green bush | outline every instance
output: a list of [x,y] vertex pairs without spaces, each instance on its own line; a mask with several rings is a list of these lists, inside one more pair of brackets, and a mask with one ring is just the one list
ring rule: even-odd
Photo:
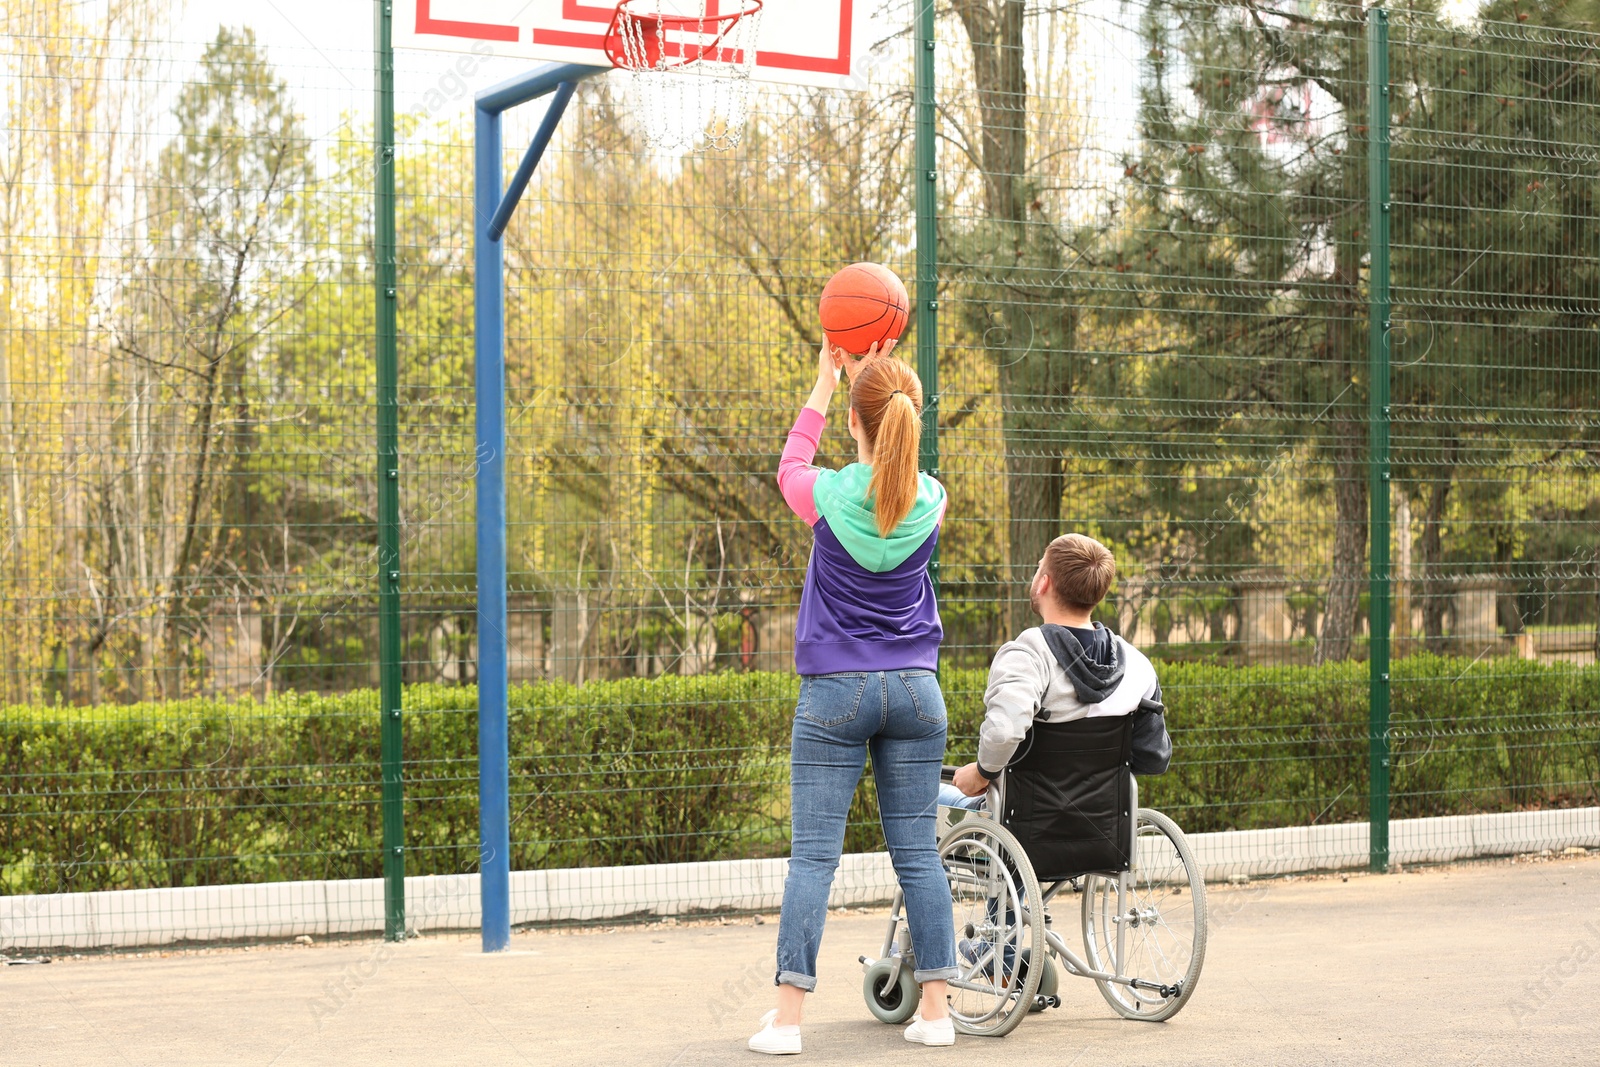
[[[372,876],[381,874],[377,695],[364,691],[331,696],[289,693],[264,702],[209,700],[96,708],[8,707],[0,712],[0,893],[24,893]],[[788,846],[788,729],[799,680],[788,674],[735,673],[571,684],[548,682],[513,687],[510,704],[513,864],[518,869],[784,855]],[[1346,821],[1366,818],[1368,709],[1366,666],[1247,667],[1167,662],[1160,667],[1176,754],[1172,772],[1141,783],[1143,802],[1167,810],[1190,832]],[[1480,662],[1420,655],[1393,665],[1393,817],[1595,803],[1600,776],[1600,669],[1496,659]],[[471,688],[420,684],[406,690],[405,746],[407,870],[419,874],[469,871],[477,864],[476,692]],[[951,722],[950,762],[971,759],[983,710],[984,670],[952,668],[941,675]],[[882,847],[870,778],[852,804],[847,850]]]

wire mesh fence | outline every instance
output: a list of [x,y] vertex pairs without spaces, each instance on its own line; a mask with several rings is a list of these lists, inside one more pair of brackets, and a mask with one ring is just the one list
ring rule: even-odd
[[[1485,22],[1469,33],[1425,19],[1397,18],[1391,52],[1394,85],[1393,246],[1397,329],[1392,384],[1397,544],[1393,594],[1398,648],[1463,656],[1485,687],[1483,703],[1452,721],[1409,723],[1396,756],[1396,796],[1417,812],[1572,804],[1594,794],[1596,741],[1593,697],[1571,707],[1554,695],[1521,693],[1516,660],[1594,663],[1600,603],[1600,558],[1595,540],[1596,411],[1600,406],[1600,279],[1585,247],[1595,227],[1600,73],[1586,57],[1595,37],[1555,18],[1543,27],[1507,8],[1504,22]],[[1440,682],[1407,681],[1423,704],[1458,675],[1452,671]],[[1465,760],[1455,768],[1432,756],[1441,747],[1460,749]]]
[[[928,418],[951,499],[938,562],[952,762],[972,755],[989,655],[1032,620],[1026,584],[1051,537],[1078,529],[1114,549],[1120,579],[1097,616],[1158,661],[1178,760],[1142,794],[1192,833],[1311,827],[1319,833],[1267,845],[1271,871],[1367,861],[1373,597],[1392,608],[1388,801],[1395,819],[1555,813],[1502,839],[1498,823],[1420,823],[1391,842],[1397,860],[1562,844],[1598,845],[1600,398],[1595,37],[1554,5],[1393,18],[1386,106],[1371,99],[1368,13],[1357,4],[1087,3],[1070,6],[961,0],[937,9],[939,389]],[[314,911],[329,931],[356,930],[381,899],[377,501],[374,327],[372,53],[317,29],[267,42],[240,20],[211,34],[130,0],[103,35],[65,3],[7,13],[1,286],[0,744],[0,944],[88,943],[117,920],[155,937],[168,904],[61,902],[62,893],[253,884],[280,894],[205,899],[230,936],[273,936]],[[820,286],[841,263],[873,258],[914,277],[912,7],[891,2],[853,76],[828,89],[757,86],[743,143],[731,153],[646,154],[625,97],[603,78],[582,86],[507,235],[508,580],[514,914],[527,921],[766,906],[787,844],[794,626],[811,537],[776,490],[777,455],[814,368]],[[471,94],[520,69],[488,48],[461,55],[400,54],[396,74],[404,826],[413,924],[471,926],[477,858]],[[1390,407],[1371,412],[1372,109],[1389,113]],[[852,811],[842,891],[877,900],[891,888],[868,781]],[[1370,569],[1374,483],[1390,496],[1391,567]],[[854,456],[836,412],[817,462],[838,467]],[[1249,865],[1259,840],[1219,836],[1215,863]],[[508,115],[508,168],[540,115]],[[1378,417],[1393,442],[1383,481],[1368,436]],[[313,906],[306,881],[344,886]]]

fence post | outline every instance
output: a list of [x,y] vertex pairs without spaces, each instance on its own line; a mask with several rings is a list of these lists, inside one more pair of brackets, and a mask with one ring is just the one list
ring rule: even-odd
[[385,931],[385,940],[398,941],[405,937],[405,876],[402,763],[403,743],[399,585],[400,567],[396,277],[392,15],[391,0],[375,0],[376,76],[375,124],[374,219],[378,517],[381,798]]
[[1370,323],[1369,328],[1369,582],[1370,597],[1369,720],[1370,787],[1369,792],[1369,860],[1372,871],[1385,871],[1389,864],[1390,757],[1389,734],[1390,702],[1390,481],[1389,458],[1390,374],[1389,356],[1390,298],[1390,236],[1389,145],[1390,93],[1388,73],[1388,14],[1380,7],[1368,13],[1369,83],[1368,109],[1369,143]]
[[[915,315],[918,374],[924,388],[923,420],[919,464],[932,477],[939,477],[938,409],[939,405],[937,314],[937,196],[935,82],[935,15],[932,0],[918,0],[915,22],[915,55],[914,72],[915,115],[914,142],[916,238],[915,259]],[[937,544],[928,564],[936,598],[940,589],[939,556]]]

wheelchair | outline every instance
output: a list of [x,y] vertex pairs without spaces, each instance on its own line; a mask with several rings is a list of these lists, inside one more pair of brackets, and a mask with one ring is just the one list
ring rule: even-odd
[[[949,981],[949,1007],[957,1031],[972,1036],[1004,1036],[1028,1014],[1060,1006],[1059,983],[1063,975],[1092,979],[1112,1009],[1125,1018],[1155,1022],[1172,1018],[1193,995],[1206,951],[1205,882],[1181,829],[1161,812],[1138,806],[1138,783],[1131,770],[1131,716],[1034,723],[1021,751],[989,789],[982,809],[940,808],[939,852],[952,890],[959,976]],[[916,1012],[921,990],[914,980],[915,948],[903,916],[903,894],[896,892],[879,958],[859,957],[866,971],[862,990],[871,1013],[886,1023],[905,1023]],[[1068,887],[1080,895],[1081,957],[1052,926],[1051,907]]]

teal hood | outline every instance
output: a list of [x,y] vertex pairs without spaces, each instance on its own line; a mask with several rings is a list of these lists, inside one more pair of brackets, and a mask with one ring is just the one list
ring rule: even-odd
[[909,514],[885,537],[879,537],[873,502],[867,498],[873,468],[863,463],[853,463],[837,471],[823,469],[813,486],[813,497],[819,516],[827,521],[829,529],[854,560],[867,571],[876,572],[892,571],[914,553],[936,529],[945,507],[946,495],[943,485],[929,475],[919,472],[917,497]]

